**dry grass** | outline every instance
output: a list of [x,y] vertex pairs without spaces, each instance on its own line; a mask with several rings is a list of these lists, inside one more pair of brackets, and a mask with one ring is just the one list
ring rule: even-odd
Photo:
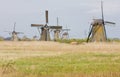
[[98,51],[98,50],[103,52],[104,51],[108,51],[110,52],[114,51],[119,52],[120,50],[120,43],[85,43],[78,45],[73,45],[60,43],[54,42],[42,42],[34,41],[32,42],[0,42],[0,52],[1,50],[3,51],[7,50],[11,51],[12,50],[21,51],[19,50],[24,51],[80,51],[78,52],[85,51],[92,51],[90,50],[94,51]]
[[[107,52],[111,53],[118,52],[120,51],[120,43],[88,43],[90,44],[85,43],[78,45],[73,45],[60,43],[52,42],[36,42],[38,41],[30,42],[14,42],[10,41],[12,42],[8,41],[10,42],[0,42],[0,58],[8,58],[9,56],[9,59],[13,57],[15,58],[19,57],[32,56],[50,56],[54,55],[58,54],[57,55],[65,53],[69,53],[82,52],[94,52],[109,53]],[[41,53],[43,54],[38,54]]]
[[[110,62],[112,62],[112,61],[119,64],[115,64],[115,65],[117,65],[115,68],[119,65],[120,65],[119,62],[115,62],[115,61],[118,61],[118,59],[120,59],[120,57],[117,55],[117,56],[115,56],[117,52],[117,53],[120,54],[120,43],[117,43],[117,42],[111,42],[111,43],[83,43],[78,45],[64,44],[64,43],[57,43],[57,42],[38,42],[38,41],[33,41],[33,42],[26,42],[24,41],[24,42],[21,41],[21,42],[12,42],[12,41],[7,41],[7,42],[3,41],[0,42],[0,63],[3,63],[4,64],[3,62],[5,61],[8,61],[8,64],[10,60],[14,61],[23,58],[24,59],[24,58],[28,58],[29,57],[29,58],[38,57],[39,58],[39,57],[44,57],[45,58],[45,57],[56,57],[56,56],[60,56],[65,54],[77,54],[78,53],[78,54],[82,54],[82,53],[88,53],[88,54],[85,54],[85,56],[84,56],[84,54],[80,56],[83,56],[83,57],[80,58],[80,60],[84,60],[84,59],[87,60],[88,62],[94,62],[95,61],[96,62],[97,60],[98,64],[96,63],[94,64],[101,65],[99,63],[100,63],[106,59],[108,61],[109,58],[108,57],[104,57],[104,54],[105,54],[105,56],[111,56],[111,54],[115,54],[114,57],[110,58],[110,62],[108,62],[108,65],[110,65]],[[68,73],[68,74],[65,74],[63,73],[63,75],[62,74],[60,75],[60,74],[57,75],[57,74],[51,76],[51,77],[119,77],[120,75],[118,72],[114,72],[112,71],[112,72],[109,71],[108,73],[105,72],[105,73],[98,73],[98,74],[93,73],[93,75],[89,75],[84,73],[72,73],[70,74]],[[8,75],[4,75],[4,77],[18,77],[17,75],[18,75],[18,73],[19,73],[19,77],[40,77],[39,76],[35,74],[34,76],[33,74],[29,74],[29,75],[24,74],[17,71],[9,73]],[[88,55],[89,53],[100,53],[100,54],[98,54],[97,55],[95,54],[95,56],[90,56],[90,55]],[[84,57],[88,55],[89,57]],[[3,76],[2,74],[0,74],[1,75],[1,77]],[[66,58],[66,56],[62,56]],[[72,55],[76,57],[75,55]],[[77,58],[79,55],[77,55]],[[58,64],[59,64],[59,61],[58,61]],[[0,68],[0,70],[3,70]],[[69,58],[69,56],[67,56]],[[30,61],[32,60],[30,59]],[[76,61],[78,61],[75,59]],[[102,64],[104,64],[103,62]],[[32,64],[31,66],[33,66]],[[47,75],[46,77],[48,77]],[[95,57],[98,56],[98,57]],[[114,65],[114,62],[113,65]],[[86,67],[86,64],[85,64]]]
[[85,43],[78,45],[73,45],[61,43],[53,42],[40,42],[36,41],[30,42],[14,42],[10,41],[4,42],[5,41],[1,42],[0,43],[0,59],[15,59],[23,57],[36,56],[51,56],[63,54],[68,53],[83,52],[94,52],[98,53],[96,52],[105,53],[112,53],[119,52],[120,50],[120,43]]

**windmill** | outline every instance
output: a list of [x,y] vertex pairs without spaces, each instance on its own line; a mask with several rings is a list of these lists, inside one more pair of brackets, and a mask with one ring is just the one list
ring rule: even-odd
[[103,42],[107,41],[107,37],[105,25],[108,24],[116,24],[114,22],[104,21],[103,7],[103,3],[101,0],[101,9],[102,15],[102,19],[93,19],[93,22],[91,23],[91,27],[87,40],[87,42],[91,41],[89,42]]
[[[49,30],[52,29],[50,30],[54,30],[58,29],[56,30],[62,29],[62,26],[48,26],[48,10],[46,10],[45,13],[46,13],[45,18],[46,16],[46,24],[31,24],[31,27],[37,27],[40,35],[41,35],[40,40],[43,41],[50,41],[51,39],[50,38],[50,34]],[[40,34],[40,30],[41,28],[41,32]]]
[[62,29],[63,33],[62,34],[62,39],[68,39],[69,37],[69,31],[71,30],[66,27],[66,29]]
[[16,26],[16,21],[14,24],[13,31],[12,32],[8,31],[5,32],[10,32],[8,33],[12,35],[11,40],[14,41],[18,41],[18,36],[16,35],[20,34],[24,34],[21,32],[17,32],[15,31],[16,29],[15,30]]
[[[56,29],[58,28],[54,29],[54,41],[58,40],[59,38],[60,40],[60,35],[62,28],[60,29]],[[59,26],[59,20],[57,16],[57,26]]]

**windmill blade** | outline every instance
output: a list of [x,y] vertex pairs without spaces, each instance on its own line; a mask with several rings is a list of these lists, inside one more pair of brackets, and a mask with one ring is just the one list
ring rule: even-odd
[[101,1],[101,7],[102,17],[102,21],[104,29],[105,35],[106,40],[107,40],[107,36],[106,31],[104,18],[103,9],[103,1]]
[[88,42],[92,33],[93,27],[92,25],[92,28],[91,28],[87,38],[87,42]]
[[14,24],[13,31],[15,31],[16,23],[16,21]]
[[115,23],[113,22],[105,21],[105,24],[111,24],[115,25]]
[[42,24],[31,24],[31,27],[41,27],[45,25]]
[[103,25],[105,25],[104,20],[103,8],[103,1],[101,1],[101,7],[102,17],[102,21]]
[[18,34],[25,34],[22,32],[15,32]]
[[37,29],[39,33],[40,35],[41,33],[40,32],[40,28],[38,27]]
[[59,18],[57,16],[57,26],[59,26]]
[[3,31],[5,32],[12,33],[11,31]]
[[70,31],[70,29],[62,29],[62,31]]
[[50,26],[49,25],[50,29],[62,29],[62,26]]
[[48,10],[45,11],[46,15],[46,24],[48,24]]
[[9,33],[10,36],[12,33],[11,31],[3,31]]

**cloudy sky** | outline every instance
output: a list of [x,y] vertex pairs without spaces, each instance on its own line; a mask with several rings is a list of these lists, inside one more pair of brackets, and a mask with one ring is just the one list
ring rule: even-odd
[[[20,35],[21,37],[25,35],[29,37],[36,35],[38,36],[39,34],[36,28],[31,27],[30,25],[33,23],[40,24],[45,23],[45,18],[44,11],[47,10],[49,11],[49,25],[56,25],[56,19],[58,16],[59,20],[59,25],[62,25],[65,29],[66,27],[72,30],[68,33],[70,33],[70,37],[73,38],[83,38],[87,37],[87,36],[92,19],[97,18],[101,18],[101,0],[0,0],[0,36],[9,37],[10,35],[6,32],[4,31],[12,31],[14,22],[16,22],[16,31],[20,32],[24,32],[24,35]],[[117,24],[115,25],[106,25],[107,35],[110,38],[120,38],[120,1],[118,0],[103,0],[104,4],[104,12],[105,20],[114,22]]]

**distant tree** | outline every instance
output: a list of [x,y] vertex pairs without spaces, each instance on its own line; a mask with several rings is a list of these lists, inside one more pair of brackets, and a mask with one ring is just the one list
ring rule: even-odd
[[11,37],[8,37],[4,38],[4,40],[10,41],[12,38]]
[[24,37],[20,40],[23,41],[31,41],[31,39],[26,36],[22,36]]

